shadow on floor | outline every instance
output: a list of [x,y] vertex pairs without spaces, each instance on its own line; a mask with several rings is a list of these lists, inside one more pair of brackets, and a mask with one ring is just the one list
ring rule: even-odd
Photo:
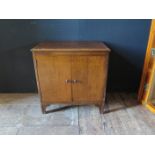
[[[134,94],[130,95],[132,94],[122,93],[111,93],[107,95],[106,103],[105,104],[105,109],[104,114],[105,114],[118,111],[121,110],[127,109],[130,108],[141,105],[137,102],[136,95],[137,94]],[[79,106],[77,105],[70,105],[64,106],[66,105],[62,106],[63,105],[59,106],[53,109],[53,108],[46,111],[46,115],[47,114],[54,112],[57,112],[65,110],[72,108],[76,108]],[[86,106],[84,105],[79,105],[82,106]]]
[[122,110],[134,107],[141,105],[138,103],[136,94],[132,94],[131,96],[131,94],[123,93],[115,94],[117,93],[111,93],[107,95],[107,97],[106,101],[104,114],[105,114],[118,111],[121,110]]

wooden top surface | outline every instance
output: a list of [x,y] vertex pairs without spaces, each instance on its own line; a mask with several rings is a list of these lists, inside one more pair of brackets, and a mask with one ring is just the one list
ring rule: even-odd
[[60,42],[62,41],[56,42],[51,42],[53,41],[49,42],[39,43],[38,45],[31,49],[31,51],[90,51],[94,52],[93,51],[110,52],[110,50],[104,43],[100,42],[91,42],[85,41],[75,42],[71,41],[73,42]]

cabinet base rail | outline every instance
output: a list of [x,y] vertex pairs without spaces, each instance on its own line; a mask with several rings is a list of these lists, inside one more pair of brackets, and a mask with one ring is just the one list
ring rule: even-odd
[[[58,111],[66,110],[70,108],[76,108],[80,106],[85,106],[88,104],[84,105],[75,104],[73,105],[67,105],[60,107],[48,110],[46,110],[47,107],[51,105],[45,106],[42,105],[41,108],[43,114],[47,114],[55,112],[60,112]],[[100,114],[104,114],[105,110],[104,112],[104,105],[97,105],[95,106],[99,107]]]

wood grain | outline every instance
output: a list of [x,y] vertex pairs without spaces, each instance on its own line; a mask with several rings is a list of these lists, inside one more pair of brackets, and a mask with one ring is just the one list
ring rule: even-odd
[[55,103],[64,103],[69,105],[74,104],[74,105],[85,104],[94,104],[99,106],[102,113],[103,111],[105,99],[106,86],[108,66],[108,61],[110,49],[100,42],[48,42],[46,43],[41,43],[32,49],[35,68],[36,72],[37,82],[42,104],[42,112],[46,111],[46,106]]
[[30,50],[33,51],[47,51],[56,52],[54,51],[58,52],[63,51],[63,52],[74,51],[74,52],[76,51],[80,52],[78,51],[87,51],[92,52],[99,51],[104,52],[102,51],[109,52],[110,52],[110,50],[104,43],[100,42],[83,41],[73,42],[75,41],[68,41],[70,42],[65,41],[61,42],[63,41],[54,41],[50,42],[47,42],[41,43],[36,46],[32,49]]
[[155,113],[155,106],[153,102],[152,102],[155,98],[155,66],[155,58],[152,54],[152,48],[155,48],[155,20],[152,20],[152,22],[151,26],[149,39],[146,53],[144,65],[141,81],[140,87],[139,89],[138,100],[147,107],[151,111]]
[[[51,134],[56,135],[60,134],[67,135],[81,134],[86,135],[96,135],[100,134],[113,135],[117,134],[118,135],[122,134],[135,135],[155,135],[155,116],[142,105],[137,103],[136,94],[132,94],[123,92],[125,93],[113,93],[107,94],[108,99],[107,104],[109,111],[101,116],[97,107],[92,105],[86,106],[73,106],[67,109],[62,110],[55,113],[49,113],[48,115],[44,115],[40,112],[39,99],[38,94],[24,93],[0,93],[0,112],[1,116],[0,125],[0,135],[19,134],[23,134],[34,135],[32,134],[49,135]],[[56,107],[63,105],[52,105],[47,108],[54,109]]]
[[101,103],[103,96],[103,90],[105,86],[105,81],[103,76],[105,75],[104,72],[104,68],[106,68],[105,63],[106,65],[106,61],[105,57],[97,56],[75,56],[77,57],[72,57],[72,79],[78,80],[76,81],[78,82],[72,85],[73,93],[73,98],[75,102],[79,102],[79,101],[83,102],[94,101],[100,101]]
[[155,41],[155,19],[153,19],[152,22],[150,30],[150,34],[149,36],[147,48],[145,58],[143,69],[142,76],[141,75],[141,79],[138,95],[138,101],[141,102],[142,102],[143,96],[143,94],[145,90],[145,82],[147,74],[148,68],[150,63],[151,55],[151,48],[152,48]]
[[50,56],[50,57],[45,55],[43,56],[38,55],[36,54],[37,65],[38,73],[38,78],[40,82],[40,87],[42,95],[42,102],[46,104],[48,103],[57,102],[71,102],[71,85],[70,83],[66,83],[66,80],[71,79],[71,57],[69,56],[54,56],[56,57]]

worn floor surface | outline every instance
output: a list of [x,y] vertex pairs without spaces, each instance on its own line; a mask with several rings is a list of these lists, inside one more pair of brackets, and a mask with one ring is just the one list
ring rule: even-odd
[[[111,135],[115,134],[119,135],[130,134],[155,134],[155,115],[150,112],[141,105],[137,104],[135,94],[119,93],[113,93],[107,95],[106,113],[102,115],[99,112],[98,108],[94,106],[84,106],[74,107],[52,113],[44,114],[41,113],[40,106],[39,98],[37,94],[0,94],[0,134],[27,135],[38,135],[42,134],[48,135],[52,134],[55,135],[63,134],[68,135],[89,134],[93,135],[96,134]],[[57,107],[57,105],[53,105],[48,108],[52,109]]]

